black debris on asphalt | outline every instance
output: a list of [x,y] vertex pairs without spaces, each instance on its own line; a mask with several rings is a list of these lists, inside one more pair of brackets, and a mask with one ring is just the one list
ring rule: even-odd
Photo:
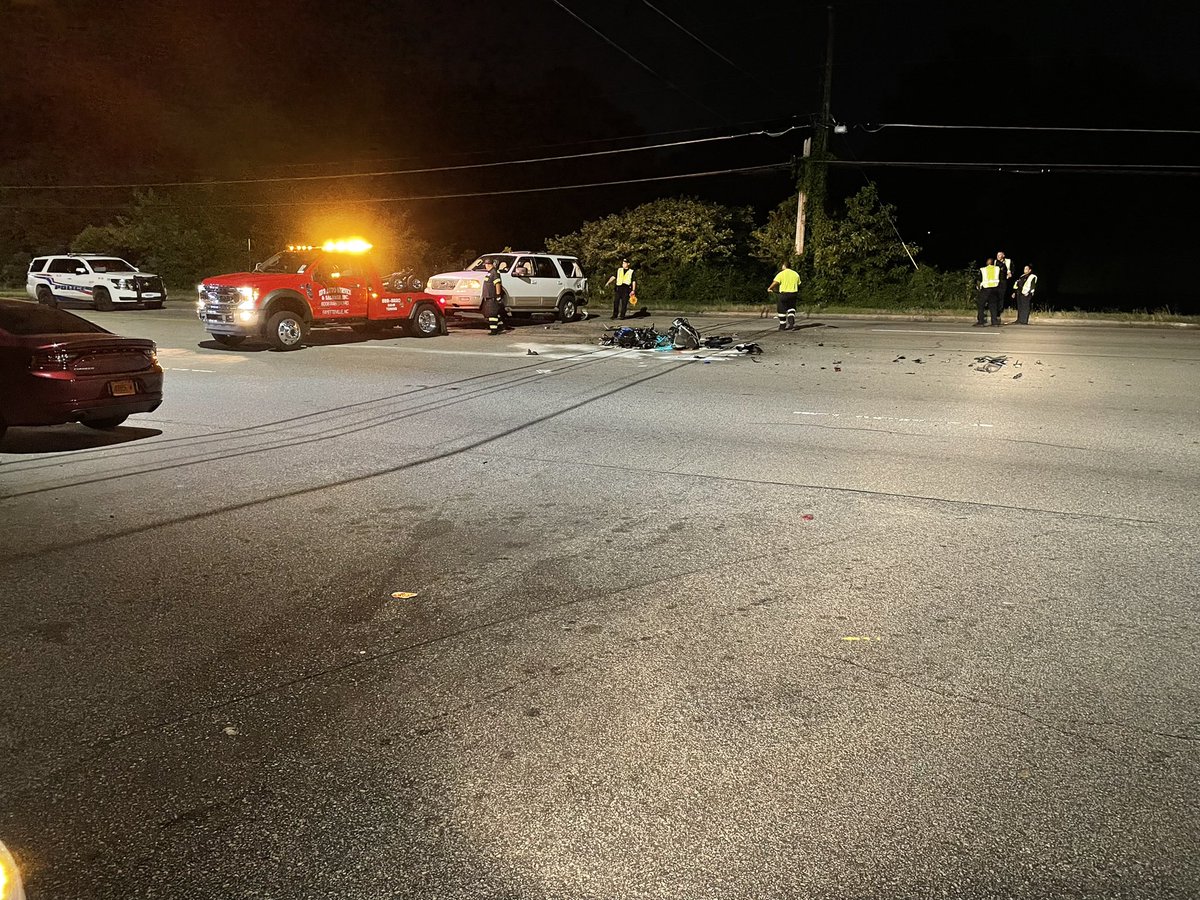
[[[677,351],[694,351],[700,349],[721,349],[731,346],[736,338],[728,335],[701,336],[698,330],[685,318],[676,318],[665,333],[659,333],[653,325],[640,328],[629,326],[606,326],[598,342],[603,346],[664,352]],[[763,352],[756,343],[735,347],[739,352],[758,353]],[[742,346],[754,347],[754,350],[742,350]]]
[[998,371],[1006,365],[1008,361],[1008,356],[981,356],[975,358],[973,362],[969,364],[977,371],[990,374]]

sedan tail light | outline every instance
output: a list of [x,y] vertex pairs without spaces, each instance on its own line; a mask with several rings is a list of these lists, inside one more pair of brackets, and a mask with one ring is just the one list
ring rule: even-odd
[[77,355],[60,348],[37,352],[33,354],[30,365],[31,369],[37,371],[68,371]]

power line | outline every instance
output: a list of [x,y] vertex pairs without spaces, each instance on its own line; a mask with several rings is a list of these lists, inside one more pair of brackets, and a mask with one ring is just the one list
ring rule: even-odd
[[902,236],[896,223],[888,210],[887,205],[883,200],[880,194],[878,186],[870,177],[865,170],[860,169],[860,173],[868,184],[874,189],[882,211],[890,224],[902,248],[913,265],[916,271],[919,267],[907,243]]
[[[680,174],[530,188],[517,188],[483,191],[403,196],[397,197],[350,198],[330,200],[296,201],[274,201],[212,204],[206,203],[167,203],[145,204],[146,208],[195,208],[220,209],[344,205],[455,199],[538,193],[700,178],[734,174],[756,174],[791,169],[791,162],[777,163]],[[37,205],[3,204],[0,209],[39,210],[128,210],[130,205]]]
[[760,131],[655,144],[642,147],[621,148],[516,160],[399,170],[321,175],[286,176],[200,181],[181,181],[148,183],[51,185],[0,185],[0,190],[60,190],[115,189],[169,187],[198,187],[342,180],[459,171],[599,157],[737,140],[748,137],[763,136],[777,138],[809,126],[792,125],[778,132]]
[[700,45],[734,69],[752,80],[761,80],[741,69],[738,65],[715,49],[656,6],[647,0],[643,0],[644,4]]
[[884,123],[876,126],[856,125],[855,127],[874,134],[887,128],[928,129],[933,130],[979,130],[1002,131],[1060,132],[1097,133],[1122,133],[1151,135],[1155,134],[1200,135],[1200,130],[1176,129],[1108,128],[1060,126],[1010,126],[988,125],[947,125],[904,123]]
[[640,60],[567,7],[559,0],[550,0],[557,6],[640,67],[669,86],[680,94],[720,120],[727,123],[726,117],[712,109],[701,101],[693,97]]
[[1007,172],[1013,174],[1049,174],[1058,172],[1072,174],[1152,174],[1175,175],[1200,175],[1200,165],[1076,163],[990,162],[865,160],[844,160],[828,159],[827,164],[833,166],[862,166],[931,169],[955,169],[967,171],[984,171]]
[[[579,147],[603,143],[615,143],[628,140],[644,140],[650,138],[709,132],[717,130],[723,126],[707,126],[699,128],[681,129],[572,141],[563,141],[510,148],[515,152],[523,152],[564,147]],[[347,159],[330,161],[299,163],[278,163],[269,167],[278,168],[309,168],[321,166],[346,165]],[[403,156],[373,157],[351,161],[361,163],[378,163],[421,158],[410,154]],[[729,127],[742,127],[780,122],[782,117],[776,117],[772,119],[753,119],[729,123]],[[442,155],[449,157],[474,156],[496,154],[496,149],[492,149],[451,152]],[[792,121],[803,120],[811,120],[816,114],[797,114],[788,118]]]

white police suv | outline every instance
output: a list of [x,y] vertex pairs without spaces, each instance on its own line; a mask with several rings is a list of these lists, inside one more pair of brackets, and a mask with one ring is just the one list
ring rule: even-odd
[[64,302],[89,304],[100,310],[110,310],[118,306],[141,306],[154,309],[161,308],[166,298],[163,282],[159,276],[142,272],[123,259],[97,254],[67,254],[37,257],[31,261],[27,275],[27,294],[45,305],[55,307]]

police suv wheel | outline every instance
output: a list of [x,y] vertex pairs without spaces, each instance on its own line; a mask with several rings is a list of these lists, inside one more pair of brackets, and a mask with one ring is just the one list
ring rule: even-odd
[[297,313],[290,311],[281,311],[270,318],[266,331],[266,337],[273,349],[281,351],[295,350],[301,347],[306,336],[307,330],[303,318]]
[[574,295],[567,294],[560,300],[558,308],[558,313],[560,321],[565,322],[572,322],[576,317],[578,311]]
[[110,295],[107,289],[102,287],[97,287],[94,291],[94,301],[96,309],[102,311],[111,311],[113,308],[113,303]]
[[46,287],[39,287],[37,291],[37,298],[39,303],[51,308],[57,308],[57,303],[54,298],[52,292]]
[[428,305],[421,305],[410,322],[411,333],[416,337],[427,338],[441,333],[442,327],[440,317],[437,311]]

